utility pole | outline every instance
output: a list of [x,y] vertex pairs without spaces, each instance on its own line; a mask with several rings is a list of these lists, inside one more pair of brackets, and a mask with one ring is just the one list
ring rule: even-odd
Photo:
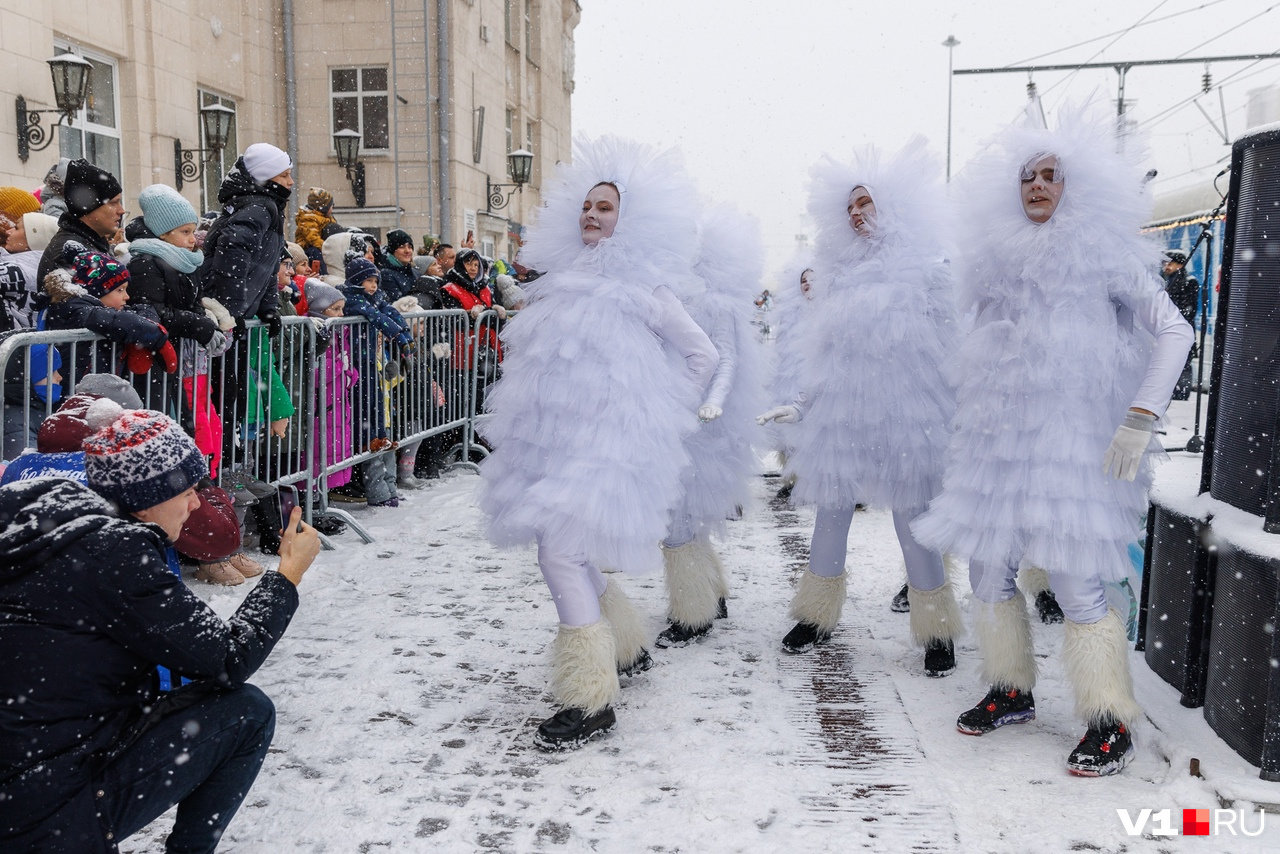
[[951,177],[952,112],[952,86],[954,74],[953,67],[953,50],[960,42],[952,34],[941,44],[948,49],[948,103],[946,157],[946,179],[948,184]]

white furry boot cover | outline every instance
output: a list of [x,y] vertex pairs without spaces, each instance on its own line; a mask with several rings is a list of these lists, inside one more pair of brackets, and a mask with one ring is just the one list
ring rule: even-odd
[[908,597],[910,604],[910,627],[914,642],[920,646],[925,646],[931,641],[944,641],[953,640],[964,632],[962,616],[949,579],[939,587],[928,591],[921,591],[908,584]]
[[1111,723],[1124,723],[1131,727],[1142,717],[1143,713],[1134,696],[1128,656],[1129,643],[1124,625],[1117,612],[1112,609],[1098,622],[1085,625],[1066,619],[1062,654],[1066,673],[1074,692],[1076,713],[1090,726]]
[[983,658],[982,675],[987,684],[993,687],[1030,691],[1036,683],[1037,669],[1025,597],[1018,591],[1011,599],[993,604],[978,602],[975,611],[975,632]]
[[1019,570],[1017,578],[1018,586],[1029,596],[1033,598],[1043,592],[1050,590],[1050,581],[1047,571],[1041,568],[1032,566],[1026,566]]
[[807,569],[801,576],[789,610],[790,619],[816,626],[821,633],[831,633],[839,623],[847,593],[847,572],[834,577],[822,577]]
[[553,647],[551,690],[557,702],[564,707],[584,710],[587,716],[593,715],[612,703],[620,691],[617,669],[613,630],[603,619],[586,626],[578,627],[560,625]]
[[599,598],[601,614],[612,630],[615,645],[616,665],[621,668],[627,668],[634,664],[644,649],[645,631],[642,619],[634,605],[618,583],[609,579],[604,593]]
[[670,621],[692,628],[708,627],[716,617],[720,595],[720,561],[709,542],[702,538],[696,538],[685,544],[674,548],[663,546],[665,578],[668,595],[668,617]]

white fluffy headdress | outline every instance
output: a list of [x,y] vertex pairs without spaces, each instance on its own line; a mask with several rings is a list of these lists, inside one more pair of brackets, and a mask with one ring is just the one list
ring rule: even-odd
[[[630,274],[656,273],[688,268],[696,248],[695,218],[697,209],[694,192],[675,148],[660,152],[654,147],[612,136],[605,136],[594,140],[579,138],[574,141],[572,163],[562,164],[543,194],[544,204],[530,230],[520,255],[523,264],[541,270],[560,271],[575,263],[596,271],[629,269]],[[620,191],[619,219],[613,235],[591,248],[583,244],[578,223],[583,201],[590,190],[600,182],[612,182]]]
[[764,262],[764,255],[759,225],[755,218],[728,204],[715,204],[704,209],[698,221],[698,233],[701,243],[695,270],[713,292],[730,296],[747,306],[758,295]]
[[[966,237],[963,245],[982,248],[982,255],[963,259],[963,267],[975,274],[961,276],[963,305],[985,298],[1003,275],[1038,281],[1060,278],[1052,287],[1083,287],[1078,270],[1098,267],[1099,258],[1123,279],[1141,280],[1158,265],[1158,246],[1137,232],[1151,209],[1142,181],[1145,146],[1130,136],[1121,149],[1115,136],[1115,118],[1089,104],[1061,109],[1055,130],[1014,125],[997,134],[965,169],[954,184],[953,202]],[[1059,206],[1048,222],[1038,225],[1026,218],[1021,201],[1021,174],[1025,164],[1048,154],[1056,155],[1065,182]]]
[[[898,152],[886,155],[872,145],[856,149],[850,162],[841,163],[826,155],[810,170],[808,211],[817,225],[817,248],[820,256],[834,257],[842,261],[855,261],[881,248],[904,241],[917,248],[930,244],[940,245],[946,219],[947,201],[940,179],[940,164],[923,137],[915,136]],[[876,208],[871,236],[862,238],[850,225],[847,209],[851,192],[858,185],[868,189]]]

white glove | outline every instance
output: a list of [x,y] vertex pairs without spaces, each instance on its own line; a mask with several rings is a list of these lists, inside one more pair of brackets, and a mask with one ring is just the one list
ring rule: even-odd
[[314,328],[317,333],[323,333],[327,326],[327,322],[326,318],[320,317],[309,317],[309,319]]
[[235,328],[235,322],[226,308],[216,300],[208,297],[203,297],[201,302],[207,314],[224,333]]
[[711,404],[705,404],[697,410],[697,414],[700,420],[705,423],[715,420],[723,415],[723,411],[721,407]]
[[776,421],[779,423],[798,423],[801,419],[801,413],[797,407],[790,405],[783,405],[769,410],[765,413],[756,417],[757,423],[762,427],[770,421]]
[[477,304],[472,307],[469,313],[472,319],[478,319],[482,313],[486,310],[484,304]]
[[1156,420],[1155,415],[1130,411],[1126,415],[1124,422],[1118,428],[1104,456],[1103,471],[1118,480],[1131,481],[1135,480],[1143,456],[1150,443]]
[[451,352],[450,344],[441,342],[433,345],[431,348],[432,355],[437,359],[443,359],[448,358]]
[[496,312],[499,318],[505,320],[507,316],[507,313],[505,307],[501,305],[495,305],[494,309]]
[[229,342],[225,334],[219,329],[215,329],[214,333],[206,345],[206,349],[211,355],[216,356],[224,354],[228,348]]

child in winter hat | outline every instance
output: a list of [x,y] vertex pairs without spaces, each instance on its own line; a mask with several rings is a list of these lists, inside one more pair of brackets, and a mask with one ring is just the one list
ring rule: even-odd
[[187,225],[192,225],[191,233],[194,237],[195,227],[199,220],[193,207],[178,191],[164,184],[153,184],[143,189],[138,195],[138,204],[142,211],[142,218],[147,228],[156,236],[163,239],[171,232]]
[[292,165],[290,158],[284,151],[275,146],[268,143],[254,143],[247,148],[242,156],[245,168],[253,179],[260,184],[264,184],[271,179],[291,169]]
[[[89,296],[96,298],[109,308],[121,308],[128,298],[127,289],[130,279],[128,268],[115,258],[95,251],[86,251],[76,255],[72,270],[73,281],[84,288]],[[113,292],[117,292],[114,296],[110,296]]]
[[345,268],[346,278],[345,285],[348,287],[361,288],[371,295],[377,291],[380,280],[380,273],[374,263],[361,256],[348,261]]
[[311,188],[307,198],[307,207],[314,211],[322,213],[326,215],[330,213],[333,203],[333,197],[331,193],[324,188],[314,187]]
[[146,410],[125,410],[113,401],[103,398],[93,403],[86,412],[85,420],[95,432],[83,442],[87,480],[92,489],[112,501],[124,512],[131,513],[153,507],[180,495],[198,484],[208,471],[207,463],[192,440],[177,423],[162,413]]
[[342,317],[345,298],[338,289],[317,279],[308,279],[306,283],[306,292],[309,317]]

